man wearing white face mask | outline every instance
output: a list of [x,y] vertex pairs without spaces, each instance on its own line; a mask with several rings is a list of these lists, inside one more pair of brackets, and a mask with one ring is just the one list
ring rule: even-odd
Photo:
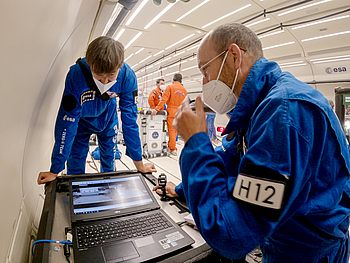
[[118,95],[124,137],[127,155],[132,158],[137,169],[142,172],[151,172],[156,170],[153,165],[144,165],[142,161],[142,154],[137,121],[137,107],[136,103],[137,93],[137,83],[135,73],[124,61],[124,48],[122,44],[111,38],[103,36],[96,39],[89,44],[86,54],[86,58],[79,59],[75,65],[71,66],[66,78],[65,88],[56,121],[55,132],[55,143],[52,154],[50,171],[39,173],[37,183],[42,184],[54,180],[63,169],[67,160],[67,174],[85,174],[86,159],[89,147],[89,139],[92,133],[97,135],[99,144],[101,165],[101,172],[115,171],[115,164],[114,157],[116,149],[116,142],[118,119],[116,112],[117,104],[116,99]]
[[155,109],[162,97],[162,95],[165,89],[166,88],[164,79],[161,78],[156,80],[156,88],[153,89],[150,93],[148,98],[148,102],[150,106],[151,109]]
[[183,181],[175,190],[177,195],[184,194],[197,226],[202,235],[211,247],[223,256],[232,259],[240,258],[259,245],[262,249],[264,262],[314,262],[347,263],[349,259],[350,173],[350,156],[347,142],[341,127],[326,98],[316,90],[280,69],[278,64],[263,58],[261,42],[253,31],[240,24],[233,23],[220,26],[205,37],[200,44],[198,52],[198,64],[203,76],[203,99],[205,104],[218,113],[228,113],[230,119],[224,133],[233,136],[229,150],[218,155],[213,149],[206,132],[205,116],[202,99],[196,98],[196,113],[184,106],[176,115],[176,128],[186,143],[180,157],[180,165]]

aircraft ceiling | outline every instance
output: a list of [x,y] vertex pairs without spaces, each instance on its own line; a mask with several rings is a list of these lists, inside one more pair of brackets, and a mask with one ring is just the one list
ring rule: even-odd
[[[207,32],[221,24],[229,22],[237,22],[245,24],[257,33],[262,41],[265,57],[278,61],[284,69],[293,72],[305,81],[325,80],[324,71],[331,63],[350,63],[350,9],[349,0],[286,1],[282,0],[191,0],[187,2],[177,0],[174,4],[164,0],[139,0],[125,18],[111,35],[125,45],[126,52],[125,57],[128,64],[132,66],[137,75],[139,86],[153,86],[156,78],[163,76],[167,82],[171,80],[173,74],[180,71],[184,76],[185,87],[198,87],[201,79],[195,55],[198,42]],[[108,32],[109,26],[114,20],[120,9],[120,4],[117,4],[114,10],[114,14],[104,31],[104,35]],[[346,77],[350,75],[342,75],[341,79]],[[157,1],[162,3],[156,6]]]

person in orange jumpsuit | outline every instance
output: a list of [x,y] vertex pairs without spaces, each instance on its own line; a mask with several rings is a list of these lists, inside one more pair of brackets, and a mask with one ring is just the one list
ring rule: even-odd
[[173,122],[176,113],[179,107],[187,96],[187,92],[182,83],[182,76],[180,73],[176,73],[173,78],[173,82],[171,85],[167,86],[162,96],[161,100],[152,112],[154,114],[159,111],[163,109],[165,104],[167,104],[167,113],[168,113],[167,117],[168,135],[169,137],[168,146],[170,154],[177,155],[176,141],[177,131],[173,126]]
[[164,79],[161,78],[156,80],[156,88],[153,89],[150,93],[148,98],[148,102],[149,104],[151,109],[155,109],[155,108],[159,103],[162,97],[163,92],[165,89],[166,88]]

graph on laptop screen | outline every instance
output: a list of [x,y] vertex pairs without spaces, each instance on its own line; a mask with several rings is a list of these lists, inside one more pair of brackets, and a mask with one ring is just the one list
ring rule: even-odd
[[121,178],[116,178],[86,181],[72,182],[73,200],[73,208],[74,214],[85,214],[103,212],[111,210],[125,209],[149,204],[153,202],[149,194],[141,180],[138,176],[133,177]]

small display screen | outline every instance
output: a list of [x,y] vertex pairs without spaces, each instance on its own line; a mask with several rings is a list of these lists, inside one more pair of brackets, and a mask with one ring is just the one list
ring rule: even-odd
[[121,210],[145,205],[153,203],[153,201],[139,176],[133,176],[131,177],[106,179],[90,180],[76,182],[72,182],[73,208],[74,215],[104,212],[112,211],[116,212],[120,212]]

